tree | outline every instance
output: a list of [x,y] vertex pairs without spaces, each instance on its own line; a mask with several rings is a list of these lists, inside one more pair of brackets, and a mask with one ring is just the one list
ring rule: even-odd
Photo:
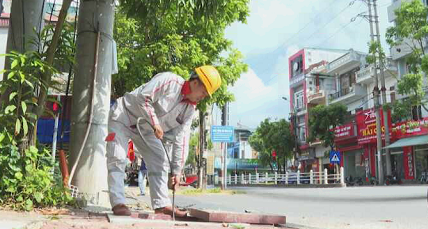
[[[278,166],[278,171],[280,171],[282,167],[285,174],[286,170],[286,161],[292,158],[293,154],[292,154],[295,143],[295,139],[291,131],[290,123],[288,123],[285,119],[281,119],[277,121],[272,122],[268,119],[264,119],[257,128],[254,134],[250,136],[249,143],[253,149],[259,152],[259,160],[261,165],[265,166],[269,165],[273,171],[275,162]],[[272,154],[275,152],[276,156]]]
[[335,148],[335,144],[334,140],[335,138],[335,134],[334,129],[338,126],[344,124],[347,112],[347,108],[342,104],[332,104],[327,106],[323,105],[318,105],[310,110],[309,125],[309,136],[308,141],[313,142],[318,139],[322,141],[322,142],[325,147],[330,147],[333,151]]
[[[170,71],[182,76],[188,78],[195,67],[203,65],[215,65],[222,76],[222,86],[214,95],[198,104],[199,116],[199,126],[204,126],[205,112],[210,105],[215,103],[220,107],[233,100],[233,95],[227,91],[227,86],[234,84],[241,74],[247,70],[247,66],[242,60],[243,56],[240,52],[232,47],[232,42],[223,37],[225,28],[232,23],[238,21],[245,23],[249,13],[248,0],[225,0],[213,1],[205,0],[173,1],[151,0],[122,0],[115,26],[115,37],[119,47],[123,47],[118,52],[119,73],[113,76],[113,91],[114,97],[118,97],[151,79],[156,73]],[[205,134],[200,133],[200,153],[202,158],[205,139]]]
[[403,45],[407,46],[411,51],[406,58],[406,63],[408,66],[409,73],[401,77],[398,82],[397,88],[398,94],[408,95],[408,98],[403,100],[399,100],[392,104],[393,110],[393,119],[405,119],[411,116],[412,107],[422,106],[427,111],[425,92],[423,88],[423,79],[428,74],[428,57],[425,52],[426,46],[426,38],[428,35],[428,9],[420,0],[414,0],[411,2],[403,2],[400,7],[395,12],[396,17],[394,26],[387,28],[386,37],[388,44],[392,47]]

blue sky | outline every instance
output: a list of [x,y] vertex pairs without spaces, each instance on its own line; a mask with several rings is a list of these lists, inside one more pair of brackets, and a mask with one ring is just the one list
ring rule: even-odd
[[[283,96],[289,97],[288,80],[288,57],[302,48],[307,47],[341,49],[351,49],[367,52],[367,44],[370,39],[369,34],[369,22],[358,16],[352,23],[351,19],[360,13],[367,13],[367,5],[360,0],[250,0],[250,14],[246,24],[235,23],[226,29],[226,37],[234,42],[234,47],[239,49],[245,56],[244,62],[249,65],[249,71],[241,75],[240,79],[230,89],[235,95],[236,101],[230,104],[230,125],[236,125],[238,122],[246,126],[254,128],[265,118],[288,118],[289,110],[289,102],[282,100]],[[387,7],[391,4],[391,0],[378,0],[378,10],[380,18],[380,25],[381,37],[383,41],[386,28],[390,26],[387,17]],[[388,46],[383,42],[385,51],[389,53]]]

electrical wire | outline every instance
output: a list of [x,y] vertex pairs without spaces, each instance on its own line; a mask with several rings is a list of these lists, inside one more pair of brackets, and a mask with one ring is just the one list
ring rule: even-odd
[[[327,23],[323,26],[314,31],[303,43],[305,43],[306,42],[316,34],[318,34],[318,32],[322,29],[323,29],[332,22],[340,15],[346,10],[354,4],[356,0],[351,1],[346,7],[345,7],[335,16]],[[362,3],[360,6],[361,7]]]

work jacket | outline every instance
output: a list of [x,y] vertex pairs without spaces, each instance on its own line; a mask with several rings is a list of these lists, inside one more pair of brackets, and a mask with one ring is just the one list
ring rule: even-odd
[[186,94],[190,94],[190,89],[189,82],[184,80],[182,77],[170,72],[156,74],[152,80],[131,92],[126,94],[117,100],[117,106],[111,114],[110,120],[121,122],[131,128],[137,126],[137,119],[141,117],[151,124],[144,127],[151,128],[156,125],[160,125],[165,133],[164,138],[171,140],[173,145],[172,150],[172,166],[174,174],[179,174],[184,164],[184,160],[188,150],[188,142],[187,142],[191,124],[195,111],[196,105],[184,99]]

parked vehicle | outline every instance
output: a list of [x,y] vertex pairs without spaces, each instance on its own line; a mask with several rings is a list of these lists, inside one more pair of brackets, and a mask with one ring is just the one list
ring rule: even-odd
[[137,161],[139,160],[134,160],[134,161],[126,166],[125,171],[125,184],[127,184],[130,186],[138,186],[138,176],[139,168],[140,168]]
[[195,188],[197,187],[198,183],[198,175],[194,174],[187,174],[185,178],[185,182],[181,182],[180,185],[181,186],[191,186]]
[[423,171],[425,172],[422,172],[420,179],[419,177],[419,182],[422,184],[427,184],[428,182],[428,173],[427,171]]
[[355,177],[355,178],[351,176],[349,176],[345,178],[345,182],[347,186],[352,186],[356,185],[360,186],[363,185],[363,179],[360,177]]
[[369,181],[371,185],[378,185],[379,183],[376,177],[371,177]]
[[401,184],[402,183],[400,178],[396,175],[389,175],[391,176],[386,176],[385,183],[387,185],[397,184]]

